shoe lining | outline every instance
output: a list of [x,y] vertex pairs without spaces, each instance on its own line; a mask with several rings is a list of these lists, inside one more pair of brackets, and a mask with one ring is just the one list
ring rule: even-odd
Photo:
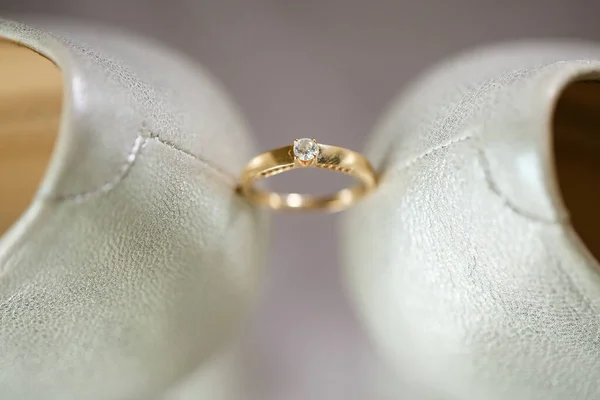
[[586,81],[571,84],[562,93],[557,103],[553,119],[555,160],[558,179],[564,202],[568,210],[574,228],[582,240],[597,260],[600,258],[600,82]]
[[29,205],[42,179],[51,155],[58,130],[62,101],[62,79],[58,67],[45,57],[28,48],[7,40],[0,39],[0,235],[16,221]]

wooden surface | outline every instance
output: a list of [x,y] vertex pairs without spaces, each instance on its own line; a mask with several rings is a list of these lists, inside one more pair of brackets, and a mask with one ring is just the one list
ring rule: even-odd
[[62,99],[62,81],[59,69],[49,60],[28,48],[0,39],[0,234],[14,222],[28,206],[42,178],[52,151],[58,128]]

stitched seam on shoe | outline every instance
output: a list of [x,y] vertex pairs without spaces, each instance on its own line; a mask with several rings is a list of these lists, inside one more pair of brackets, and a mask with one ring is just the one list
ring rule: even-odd
[[136,138],[132,147],[127,156],[125,161],[121,166],[117,174],[102,184],[90,190],[84,192],[64,195],[59,195],[52,198],[52,200],[59,202],[70,201],[77,203],[82,203],[97,195],[110,192],[127,176],[142,150],[147,144],[148,138],[140,134]]
[[483,150],[477,146],[474,146],[475,150],[477,153],[477,158],[487,186],[490,191],[500,198],[506,207],[515,213],[534,222],[555,225],[563,225],[569,220],[568,217],[559,217],[555,219],[544,218],[529,212],[512,203],[510,199],[505,195],[502,192],[492,176],[491,169],[487,158]]
[[235,185],[237,181],[237,177],[230,174],[230,173],[219,166],[206,159],[202,158],[197,155],[186,150],[178,146],[174,143],[170,141],[163,139],[156,135],[149,138],[155,140],[161,144],[187,155],[204,164],[216,173],[223,178],[228,181],[229,184]]
[[470,135],[466,135],[468,136],[463,136],[452,139],[446,142],[433,147],[422,153],[410,159],[399,166],[395,171],[401,171],[409,168],[417,162],[438,151],[443,149],[448,148],[455,144],[463,141],[468,140],[474,138]]
[[[499,198],[508,209],[514,213],[533,222],[551,225],[563,225],[569,221],[568,217],[553,219],[542,218],[527,211],[514,204],[507,196],[503,194],[493,178],[489,164],[484,152],[480,147],[475,144],[473,146],[477,154],[477,160],[483,175],[487,187],[495,196]],[[419,161],[429,156],[438,151],[452,147],[456,144],[461,142],[471,140],[476,142],[479,138],[472,135],[465,135],[450,140],[446,142],[433,147],[422,153],[412,158],[394,170],[398,172],[409,168]]]
[[145,129],[142,126],[141,133],[136,138],[124,162],[119,169],[118,173],[104,183],[94,188],[84,192],[64,195],[60,195],[50,198],[56,202],[71,201],[77,203],[82,203],[98,195],[110,192],[114,189],[124,180],[139,157],[140,154],[151,139],[161,144],[177,151],[185,154],[206,165],[212,170],[222,177],[226,179],[231,185],[235,185],[235,178],[221,168],[202,158],[192,153],[177,146],[172,142],[162,139],[158,135],[150,133],[148,136],[144,134]]

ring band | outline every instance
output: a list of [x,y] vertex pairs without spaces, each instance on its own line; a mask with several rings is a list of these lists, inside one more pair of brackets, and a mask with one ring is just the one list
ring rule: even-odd
[[[266,152],[255,157],[246,166],[242,173],[238,189],[241,194],[254,204],[268,207],[275,210],[283,210],[323,209],[327,211],[340,211],[348,207],[375,188],[376,180],[374,171],[368,160],[362,154],[344,148],[317,143],[315,139],[304,138],[295,140],[293,144]],[[356,185],[326,196],[314,196],[295,193],[284,194],[265,191],[256,187],[255,183],[259,180],[285,172],[293,169],[311,167],[329,169],[349,175],[360,181]]]

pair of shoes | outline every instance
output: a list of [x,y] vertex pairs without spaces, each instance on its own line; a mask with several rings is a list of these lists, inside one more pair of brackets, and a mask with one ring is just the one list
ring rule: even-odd
[[[14,22],[0,21],[0,47],[0,192],[2,196],[0,263],[0,399],[103,399],[148,398],[172,391],[186,377],[209,360],[234,333],[241,316],[255,295],[265,259],[267,217],[235,194],[238,173],[255,152],[247,129],[232,105],[206,74],[181,56],[133,37],[74,26],[45,26],[43,31]],[[342,215],[342,237],[345,271],[352,298],[377,347],[398,369],[443,399],[588,399],[598,397],[600,362],[598,300],[600,296],[598,214],[600,163],[597,155],[600,100],[600,46],[569,43],[533,43],[482,50],[457,58],[416,82],[399,100],[374,137],[367,154],[381,174],[377,191]],[[197,396],[217,398],[236,362],[224,360],[206,381],[193,385]]]

